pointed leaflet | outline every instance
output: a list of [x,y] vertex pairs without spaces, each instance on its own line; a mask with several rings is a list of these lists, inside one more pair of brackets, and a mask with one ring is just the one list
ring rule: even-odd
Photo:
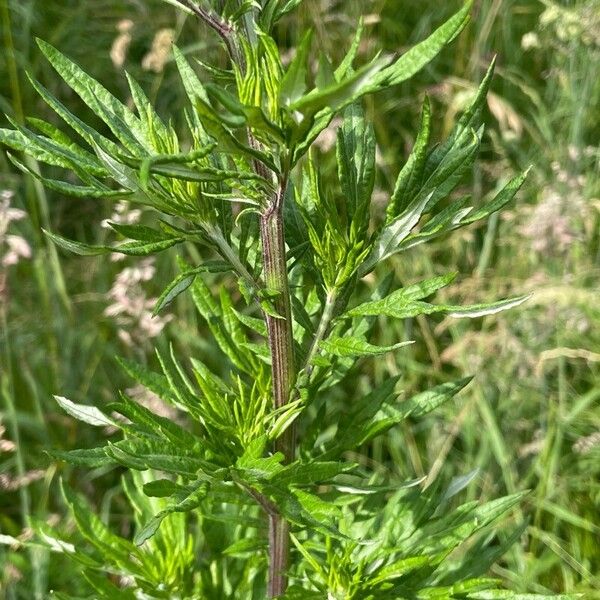
[[178,512],[188,512],[197,508],[208,493],[208,484],[202,483],[184,499],[168,506],[158,513],[137,532],[134,539],[134,543],[139,546],[156,534],[163,520],[169,515]]
[[104,254],[113,252],[133,256],[145,256],[162,251],[184,241],[183,238],[166,238],[161,241],[149,242],[138,241],[128,242],[113,246],[95,245],[90,245],[68,239],[53,233],[43,230],[45,234],[58,246],[70,252],[84,256],[91,256]]
[[37,44],[48,60],[63,79],[81,98],[97,116],[103,119],[123,145],[137,156],[141,148],[148,151],[152,149],[152,145],[140,120],[105,88],[98,82],[86,73],[82,69],[52,46],[42,40],[38,39]]
[[346,203],[348,216],[352,218],[357,211],[364,213],[366,207],[368,208],[373,190],[375,179],[375,139],[372,127],[366,124],[362,108],[356,103],[346,109],[342,126],[338,132],[337,157],[339,178]]
[[295,102],[300,99],[305,92],[307,88],[308,61],[313,32],[309,29],[306,33],[296,51],[296,55],[289,65],[282,79],[280,90],[280,100],[282,105],[286,106]]
[[152,436],[160,435],[176,446],[179,445],[190,451],[200,450],[199,439],[169,418],[163,417],[154,413],[149,409],[139,403],[135,402],[125,395],[121,393],[119,402],[109,404],[110,409],[124,416],[141,430],[142,434],[147,434]]
[[177,148],[173,148],[173,142],[177,140],[174,132],[167,127],[156,111],[139,84],[127,71],[125,73],[131,93],[132,99],[136,107],[139,117],[147,131],[153,146],[158,153],[177,152]]
[[380,89],[401,83],[414,75],[426,65],[449,43],[459,34],[468,22],[470,18],[469,14],[472,6],[472,0],[469,0],[459,11],[425,40],[411,48],[396,61],[381,72],[377,78],[377,88]]
[[113,426],[116,424],[114,420],[108,417],[97,408],[93,406],[77,404],[61,396],[54,396],[55,399],[64,411],[76,419],[91,425],[100,427]]
[[326,352],[335,356],[344,358],[345,357],[376,356],[390,352],[414,343],[413,341],[401,342],[391,346],[374,346],[361,339],[350,337],[338,337],[327,340],[320,343],[320,348]]
[[496,61],[495,57],[481,83],[473,100],[454,127],[448,139],[431,153],[427,160],[426,170],[426,176],[429,176],[442,160],[460,141],[471,130],[478,130],[481,120],[481,115],[493,77]]
[[[422,282],[416,286],[401,289],[380,300],[367,302],[350,310],[343,316],[347,317],[368,316],[387,316],[395,318],[406,318],[437,313],[444,313],[456,318],[475,318],[493,314],[516,307],[527,300],[529,296],[522,296],[489,303],[461,306],[441,304],[435,305],[420,301],[413,291],[421,286],[430,291],[420,297],[426,296],[454,280],[454,274],[448,278],[436,278]],[[439,287],[435,287],[439,281]]]
[[407,207],[414,196],[415,191],[420,182],[427,156],[427,152],[431,131],[431,111],[429,99],[426,98],[423,106],[419,134],[409,158],[402,169],[398,177],[387,211],[387,220],[390,221]]
[[150,370],[143,366],[119,357],[116,357],[117,361],[121,367],[131,378],[169,404],[174,404],[174,395],[169,385],[169,381],[164,375]]
[[360,266],[359,273],[361,277],[373,270],[377,264],[397,252],[398,246],[410,233],[419,221],[433,193],[433,191],[430,195],[417,197],[406,209],[406,210],[381,230],[373,245],[373,248],[364,263]]
[[460,221],[460,225],[466,225],[485,218],[491,214],[500,210],[513,199],[524,183],[531,169],[527,169],[525,172],[517,176],[507,183],[497,195],[488,203],[470,212],[465,218]]
[[49,138],[37,135],[15,124],[17,130],[0,129],[0,142],[12,149],[25,154],[45,164],[56,166],[71,170],[77,170],[77,164],[96,176],[106,176],[106,171],[90,153],[74,152],[73,148],[64,146]]
[[119,147],[113,142],[96,131],[73,114],[54,96],[41,84],[28,73],[27,75],[33,87],[42,98],[63,120],[67,124],[85,140],[89,144],[95,142],[100,144],[109,151],[114,154],[119,153]]
[[364,28],[364,19],[361,17],[354,37],[350,48],[346,55],[334,73],[336,80],[340,81],[350,72],[352,71],[354,62],[360,48],[360,44]]
[[61,482],[62,493],[72,513],[80,532],[86,539],[90,543],[104,555],[110,555],[113,562],[134,575],[141,575],[143,572],[138,551],[133,544],[111,532],[91,509],[86,502],[74,493]]
[[152,315],[155,316],[170,305],[178,296],[189,288],[193,283],[196,277],[203,269],[202,267],[194,269],[187,270],[182,273],[167,286],[158,299],[153,310]]
[[401,288],[393,292],[387,296],[378,300],[369,301],[347,311],[343,317],[368,316],[375,316],[388,313],[381,311],[390,310],[395,306],[403,306],[427,297],[452,283],[456,277],[457,272],[424,280],[406,287]]
[[[76,185],[58,180],[48,179],[44,177],[19,161],[11,154],[7,152],[8,158],[18,169],[41,182],[47,188],[66,195],[81,198],[89,198],[112,199],[125,198],[133,193],[128,190],[112,190],[103,185],[98,182],[98,186],[86,186]],[[29,155],[29,147],[27,152]]]

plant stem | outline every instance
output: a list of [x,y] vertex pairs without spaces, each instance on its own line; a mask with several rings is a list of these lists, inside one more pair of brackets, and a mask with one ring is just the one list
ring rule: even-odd
[[[275,314],[265,313],[272,364],[272,380],[274,405],[276,409],[286,405],[290,399],[290,394],[296,377],[293,344],[290,295],[286,259],[283,215],[282,213],[286,184],[284,179],[270,204],[261,217],[260,227],[263,251],[264,279],[268,291],[273,293],[273,306]],[[270,514],[269,519],[269,561],[268,592],[269,598],[275,598],[283,594],[287,586],[286,572],[289,560],[289,524],[280,514]],[[295,446],[295,429],[292,424],[275,443],[275,450],[283,453],[287,462],[294,460]]]

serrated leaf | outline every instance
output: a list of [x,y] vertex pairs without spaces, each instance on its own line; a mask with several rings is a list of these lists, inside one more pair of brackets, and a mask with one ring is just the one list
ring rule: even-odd
[[173,404],[174,395],[170,388],[167,378],[163,375],[150,370],[138,364],[117,356],[116,360],[127,374],[138,383],[149,390],[168,403]]
[[7,153],[8,158],[18,169],[40,181],[47,188],[65,195],[82,198],[116,199],[125,198],[133,193],[128,190],[112,190],[98,183],[98,187],[77,185],[62,181],[46,178],[17,160],[12,154]]
[[298,489],[294,489],[292,492],[299,502],[305,512],[313,518],[317,520],[338,518],[342,515],[340,509],[333,503],[323,500],[314,494]]
[[427,565],[431,562],[431,558],[427,556],[416,556],[414,557],[404,558],[387,565],[377,571],[375,576],[367,581],[367,586],[372,587],[377,586],[387,581],[391,581]]
[[341,337],[337,338],[331,338],[320,343],[320,348],[326,352],[335,356],[342,357],[378,356],[398,349],[414,343],[413,341],[402,342],[389,346],[378,346],[372,345],[363,340],[350,337]]
[[450,284],[456,277],[457,273],[449,273],[449,274],[428,279],[395,291],[391,294],[383,299],[364,303],[346,312],[344,317],[369,316],[376,316],[380,315],[393,316],[403,318],[414,315],[408,314],[406,309],[412,305],[417,301],[427,297]]
[[185,491],[184,487],[169,479],[161,479],[149,482],[148,482],[143,485],[143,491],[147,496],[152,497],[166,498]]
[[106,455],[104,447],[100,447],[89,449],[78,449],[69,451],[47,450],[47,454],[54,459],[64,461],[75,466],[84,466],[90,468],[95,468],[113,466],[118,464],[115,460]]
[[368,64],[351,74],[341,82],[336,82],[323,89],[316,89],[290,105],[290,111],[297,111],[309,115],[314,115],[325,108],[334,113],[353,103],[371,88],[376,80],[376,76],[384,68],[384,61],[378,57]]

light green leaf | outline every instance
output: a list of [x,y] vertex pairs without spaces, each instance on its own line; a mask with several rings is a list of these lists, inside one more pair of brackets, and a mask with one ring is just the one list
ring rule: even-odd
[[414,196],[414,193],[420,182],[427,157],[427,153],[431,130],[431,111],[429,99],[427,97],[423,106],[419,133],[413,149],[407,161],[401,171],[396,182],[394,191],[387,209],[387,218],[388,222],[405,210]]
[[139,546],[155,535],[163,520],[169,515],[178,512],[188,512],[197,508],[208,493],[208,487],[206,483],[202,483],[184,499],[169,506],[158,513],[137,532],[134,538],[134,543]]
[[291,62],[286,71],[281,83],[280,94],[280,100],[282,105],[286,106],[294,103],[300,99],[305,92],[307,88],[308,61],[313,31],[308,29],[297,49],[295,57]]
[[387,581],[393,580],[403,576],[415,570],[425,566],[431,562],[431,558],[427,556],[418,556],[414,557],[404,558],[387,565],[376,572],[376,574],[373,578],[368,580],[367,585],[371,587],[377,586]]
[[455,272],[442,276],[434,277],[397,290],[383,299],[364,303],[348,311],[343,315],[348,317],[365,316],[375,316],[382,315],[395,316],[402,315],[400,319],[406,316],[403,311],[417,301],[427,297],[433,294],[437,291],[447,286],[455,280],[457,273]]
[[462,307],[440,306],[441,311],[447,312],[449,316],[457,318],[476,318],[484,316],[491,315],[519,306],[529,299],[532,296],[528,295],[504,300],[492,303],[473,305]]
[[42,40],[38,39],[37,44],[48,60],[63,79],[81,98],[97,116],[103,119],[123,145],[135,155],[153,148],[148,136],[148,132],[144,130],[142,123],[132,112],[113,96],[108,90],[55,48]]
[[196,277],[204,268],[200,267],[199,268],[188,270],[182,273],[167,286],[158,299],[153,310],[153,316],[155,316],[171,304],[178,296],[189,288],[193,283]]
[[375,182],[375,161],[376,147],[374,133],[372,127],[366,124],[362,108],[357,104],[353,104],[346,109],[342,126],[338,132],[337,153],[338,173],[347,208],[348,217],[355,221],[365,222],[368,218],[368,209]]
[[372,87],[378,73],[382,70],[384,63],[383,59],[377,58],[372,61],[342,81],[334,83],[323,89],[316,89],[290,105],[290,111],[297,111],[309,115],[313,115],[326,108],[332,112],[336,112],[352,103]]
[[145,256],[165,250],[175,245],[183,242],[184,238],[169,238],[154,242],[138,241],[128,242],[113,246],[94,245],[90,245],[75,241],[70,240],[59,235],[43,230],[45,234],[57,245],[66,250],[82,256],[91,256],[115,252],[127,255],[136,256]]
[[77,404],[64,397],[55,395],[54,398],[62,409],[74,418],[91,425],[100,427],[113,426],[116,424],[114,420],[108,417],[97,408],[93,406],[83,405]]
[[513,199],[524,183],[531,169],[527,169],[523,174],[517,176],[507,183],[497,195],[490,202],[479,208],[468,213],[460,222],[460,226],[466,225],[485,218],[491,214],[500,210]]
[[375,346],[370,344],[363,340],[350,337],[341,337],[337,338],[330,338],[329,340],[321,342],[320,348],[326,352],[335,356],[343,357],[378,356],[398,349],[414,343],[413,341],[403,342],[390,346]]
[[406,209],[402,214],[385,226],[376,239],[371,252],[365,261],[360,267],[359,272],[359,276],[364,276],[375,268],[376,265],[395,253],[398,249],[399,244],[407,237],[419,221],[433,194],[433,191],[429,195],[417,197]]
[[439,52],[459,34],[468,22],[470,18],[469,14],[472,6],[472,0],[469,0],[459,11],[425,40],[411,48],[396,61],[381,72],[377,78],[377,85],[380,89],[401,83],[413,76],[436,57]]

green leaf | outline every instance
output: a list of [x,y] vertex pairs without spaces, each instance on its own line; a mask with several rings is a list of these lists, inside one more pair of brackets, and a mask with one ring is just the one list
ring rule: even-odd
[[363,32],[364,32],[364,21],[362,16],[359,21],[357,29],[349,50],[344,58],[334,73],[336,81],[340,81],[347,77],[352,70],[354,62],[358,53]]
[[169,479],[160,479],[145,483],[143,487],[144,494],[150,497],[158,497],[163,498],[172,496],[180,493],[186,489],[182,486]]
[[350,337],[338,337],[327,340],[320,343],[321,349],[330,354],[340,357],[378,356],[398,349],[414,343],[413,341],[403,342],[390,346],[375,346],[370,344],[363,340]]
[[449,316],[457,318],[476,318],[484,316],[491,315],[519,306],[529,299],[532,295],[527,295],[491,303],[472,305],[463,307],[457,306],[435,306],[442,311],[448,313]]
[[[375,182],[375,161],[376,147],[374,133],[372,127],[366,125],[363,110],[358,104],[354,104],[346,109],[342,126],[339,130],[337,148],[338,173],[347,208],[348,216],[355,220],[362,221],[360,225],[368,224],[368,209]],[[357,211],[359,215],[355,215]]]
[[189,452],[200,451],[199,439],[172,420],[156,414],[144,406],[135,402],[123,394],[120,394],[120,401],[108,405],[110,409],[124,416],[143,432],[152,437],[160,436],[167,440],[175,446],[179,445],[184,448]]
[[338,519],[341,515],[341,511],[336,505],[328,501],[323,500],[314,494],[298,489],[294,489],[292,493],[296,496],[303,510],[314,519],[318,521],[321,521],[325,519]]
[[[151,172],[189,181],[210,181],[214,180],[214,173],[209,169],[205,169],[203,174],[203,169],[189,169],[180,167],[177,165],[191,163],[200,160],[210,155],[216,147],[215,143],[207,145],[205,148],[195,150],[187,153],[156,155],[150,156],[141,161],[140,166],[140,184],[143,189],[147,189]],[[205,179],[201,175],[206,175]]]
[[90,449],[78,449],[69,451],[47,450],[47,454],[56,460],[61,460],[66,462],[75,466],[80,466],[89,468],[112,467],[119,465],[116,461],[107,455],[104,446]]
[[304,0],[266,0],[260,14],[260,20],[263,31],[270,32],[274,25],[284,16],[295,9]]
[[54,96],[41,84],[28,73],[27,74],[30,82],[36,91],[41,97],[63,120],[67,124],[85,140],[89,144],[98,143],[112,153],[117,154],[120,147],[85,123],[72,113]]
[[136,548],[128,541],[112,533],[92,510],[84,500],[70,490],[61,482],[62,493],[75,519],[78,529],[88,542],[105,556],[111,556],[111,562],[122,568],[133,575],[142,575],[141,561]]
[[178,512],[182,513],[191,511],[197,508],[205,498],[208,492],[208,488],[207,484],[203,482],[184,499],[170,505],[158,513],[137,532],[134,538],[134,543],[139,546],[156,534],[163,520],[169,515]]
[[307,89],[308,62],[313,33],[312,30],[308,30],[305,34],[297,48],[295,57],[289,65],[282,79],[280,90],[280,101],[283,106],[287,106],[294,103],[300,99]]
[[108,417],[97,408],[93,406],[83,405],[77,404],[61,396],[56,396],[55,394],[54,398],[61,408],[67,413],[73,417],[81,421],[91,425],[100,427],[113,426],[116,424],[114,420]]
[[344,317],[368,316],[374,316],[383,315],[394,316],[403,315],[399,318],[404,318],[404,309],[417,301],[432,295],[437,291],[447,286],[455,280],[457,273],[456,272],[424,280],[410,286],[398,289],[383,299],[364,303],[346,312]]
[[419,418],[431,412],[452,398],[468,385],[472,381],[473,377],[467,377],[457,381],[441,384],[429,390],[420,393],[402,402],[393,404],[389,403],[385,403],[375,418],[376,420],[387,419],[391,419],[396,423],[409,417]]
[[116,357],[117,361],[122,368],[130,377],[169,404],[174,404],[174,395],[170,388],[168,380],[165,376],[150,370],[138,364],[120,357]]
[[290,105],[289,110],[300,112],[307,115],[314,115],[323,109],[327,109],[334,113],[351,104],[372,88],[378,74],[382,70],[384,62],[380,57],[375,59],[340,82],[336,82],[325,88],[321,89],[317,88]]
[[387,581],[392,581],[422,567],[426,566],[431,562],[431,558],[427,556],[418,556],[414,557],[404,558],[387,565],[377,571],[375,576],[367,581],[367,585],[370,587],[375,587]]
[[381,262],[398,251],[398,246],[410,233],[419,221],[434,192],[430,194],[426,196],[419,196],[408,206],[404,212],[384,227],[377,237],[373,245],[373,248],[365,261],[360,267],[359,272],[359,276],[363,276],[373,270],[377,264]]
[[439,313],[444,313],[456,318],[475,318],[494,314],[518,306],[527,300],[529,296],[516,297],[495,302],[470,305],[465,307],[442,304],[429,304],[420,300],[452,282],[457,274],[451,274],[423,281],[418,284],[401,289],[380,300],[364,303],[348,311],[342,317],[375,316],[386,316],[399,319]]
[[64,168],[70,170],[77,170],[78,166],[87,170],[94,175],[102,176],[107,173],[90,153],[74,152],[72,147],[66,147],[51,139],[34,134],[17,125],[17,130],[0,129],[0,142],[12,149],[23,153],[43,163]]
[[402,169],[398,177],[387,211],[387,218],[388,222],[405,210],[414,196],[415,190],[421,181],[424,168],[427,157],[427,153],[431,130],[431,111],[429,99],[427,97],[423,106],[419,134],[409,158]]
[[152,144],[148,137],[148,132],[144,130],[142,123],[132,112],[113,96],[108,90],[55,48],[42,40],[38,39],[37,43],[44,55],[67,84],[73,89],[95,114],[105,121],[115,135],[127,149],[135,155],[142,154],[152,149]]
[[136,256],[145,256],[165,250],[175,245],[184,242],[183,238],[169,238],[154,242],[138,241],[128,242],[113,246],[94,245],[90,245],[68,239],[56,234],[43,230],[45,234],[58,246],[70,252],[84,256],[92,256],[115,252],[127,255]]
[[7,153],[9,160],[20,170],[41,182],[46,187],[54,191],[70,196],[81,198],[90,198],[113,199],[125,198],[133,193],[128,190],[112,190],[103,185],[98,182],[97,187],[93,186],[84,186],[76,185],[66,182],[46,178],[19,161],[11,154]]
[[106,454],[122,465],[131,469],[143,471],[150,469],[162,471],[175,475],[179,475],[189,478],[194,478],[207,467],[212,472],[216,472],[216,467],[195,456],[188,456],[178,447],[172,446],[164,440],[154,441],[145,439],[135,440],[127,440],[106,446]]
[[443,159],[450,153],[452,149],[461,145],[462,141],[469,131],[479,129],[481,120],[481,114],[485,105],[486,99],[493,77],[495,67],[496,59],[494,58],[472,102],[467,108],[453,129],[448,139],[431,153],[428,158],[425,172],[427,177],[434,171]]
[[158,299],[153,310],[152,316],[155,316],[171,304],[178,296],[189,288],[193,283],[196,277],[204,268],[200,267],[199,268],[188,270],[182,273],[167,286]]
[[522,174],[517,176],[507,183],[497,195],[490,202],[479,208],[469,213],[465,218],[460,221],[460,225],[466,225],[485,218],[491,214],[500,210],[513,199],[524,183],[528,176],[530,168]]
[[472,0],[469,0],[459,11],[425,40],[411,48],[396,61],[381,72],[377,78],[377,87],[380,89],[401,83],[413,76],[436,57],[439,52],[459,34],[468,22],[470,18],[469,14],[472,6]]

